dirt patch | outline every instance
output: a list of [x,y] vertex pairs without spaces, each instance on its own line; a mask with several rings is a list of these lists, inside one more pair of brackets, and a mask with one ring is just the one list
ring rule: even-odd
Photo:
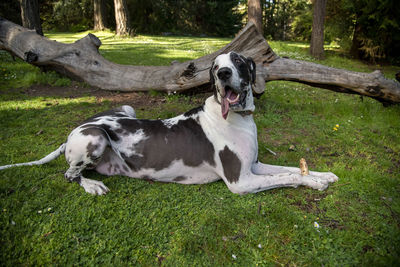
[[49,97],[54,97],[75,98],[87,96],[94,96],[100,102],[106,100],[110,101],[116,105],[122,105],[126,104],[138,107],[159,105],[167,101],[165,98],[166,94],[154,95],[149,95],[148,93],[134,92],[128,92],[112,91],[104,90],[94,87],[82,87],[75,83],[70,86],[65,86],[61,87],[45,85],[36,85],[26,88],[20,89],[21,93],[36,97],[38,96]]
[[[44,85],[36,85],[25,88],[19,88],[20,93],[35,97],[52,97],[75,98],[89,96],[95,96],[98,102],[109,101],[115,106],[122,105],[130,105],[138,109],[148,107],[150,106],[154,108],[162,105],[167,102],[167,93],[150,94],[147,92],[127,92],[103,90],[95,87],[82,87],[78,82],[72,82],[72,86],[61,86],[63,87]],[[191,93],[184,93],[188,98],[183,99],[189,104],[193,104],[193,106],[197,106],[202,105],[205,101],[212,93],[201,91],[197,94]]]

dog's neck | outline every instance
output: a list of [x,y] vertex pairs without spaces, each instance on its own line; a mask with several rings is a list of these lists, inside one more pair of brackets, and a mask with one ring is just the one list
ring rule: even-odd
[[210,116],[215,120],[221,121],[221,123],[231,123],[235,124],[236,122],[241,123],[245,120],[249,120],[249,122],[254,122],[252,114],[253,114],[253,110],[235,111],[230,111],[226,120],[222,117],[221,110],[221,106],[218,100],[218,99],[213,96],[210,96],[205,102],[205,108]]
[[253,111],[251,110],[246,110],[242,111],[238,111],[234,112],[236,113],[244,117],[244,116],[248,116],[253,114]]

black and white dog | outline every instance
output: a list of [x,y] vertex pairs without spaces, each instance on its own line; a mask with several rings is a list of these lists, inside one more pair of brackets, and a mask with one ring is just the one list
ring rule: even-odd
[[209,72],[214,91],[214,96],[209,97],[203,106],[196,108],[176,117],[163,120],[144,120],[136,118],[134,109],[127,105],[95,115],[71,132],[66,143],[62,144],[58,149],[42,159],[34,162],[16,164],[0,167],[2,169],[17,166],[45,164],[64,153],[70,167],[65,174],[66,179],[79,183],[88,193],[101,195],[110,191],[102,182],[82,177],[82,170],[93,169],[102,174],[109,175],[125,175],[130,177],[150,179],[165,182],[174,182],[184,184],[200,184],[213,182],[222,179],[232,192],[241,194],[252,193],[279,187],[295,187],[302,185],[321,190],[327,188],[329,183],[337,181],[338,177],[332,173],[311,172],[303,176],[299,168],[268,165],[257,161],[258,154],[257,131],[252,114],[255,109],[252,90],[256,79],[256,66],[252,58],[246,58],[234,52],[217,56]]

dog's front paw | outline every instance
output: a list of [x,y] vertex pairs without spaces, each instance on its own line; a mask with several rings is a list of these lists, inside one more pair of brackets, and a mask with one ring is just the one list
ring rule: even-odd
[[331,183],[336,182],[339,178],[334,174],[330,172],[323,172],[325,173],[317,172],[310,172],[310,174],[302,177],[303,181],[302,180],[303,185],[310,187],[314,189],[317,189],[321,191],[326,189],[329,185],[329,183]]
[[95,195],[103,195],[110,191],[109,190],[104,184],[103,182],[89,179],[83,178],[81,178],[80,184],[84,189],[86,192]]

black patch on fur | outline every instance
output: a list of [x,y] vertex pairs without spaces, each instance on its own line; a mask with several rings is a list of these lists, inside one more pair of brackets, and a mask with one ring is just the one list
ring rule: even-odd
[[241,162],[236,154],[230,150],[226,145],[224,149],[219,152],[219,156],[221,161],[226,179],[231,183],[235,183],[239,180],[241,168]]
[[90,163],[86,165],[86,169],[94,169],[96,166],[96,164],[92,163]]
[[107,146],[104,150],[104,151],[101,157],[103,162],[110,162],[111,160],[111,154],[114,153],[114,152],[111,147],[112,146]]
[[105,134],[105,132],[101,129],[99,129],[99,127],[94,128],[94,127],[90,128],[85,128],[80,131],[80,133],[86,136],[88,135],[95,136],[104,136]]
[[83,165],[84,162],[82,161],[80,161],[76,164],[74,165],[79,166]]
[[194,119],[190,118],[180,121],[176,124],[170,127],[165,126],[161,120],[141,120],[124,118],[117,120],[123,129],[133,133],[141,128],[147,138],[135,144],[131,145],[136,154],[129,157],[122,153],[121,154],[127,164],[133,171],[137,171],[143,168],[151,168],[157,171],[168,167],[175,160],[182,160],[185,165],[194,167],[206,162],[215,167],[214,154],[215,150],[213,144],[209,141],[200,125]]
[[246,83],[247,86],[252,80],[250,67],[249,66],[246,58],[236,53],[232,52],[230,54],[230,58],[233,64],[237,70],[240,78],[241,78],[243,83]]
[[125,165],[122,166],[124,171],[128,173],[130,171],[128,167]]
[[87,149],[87,153],[88,157],[92,159],[93,155],[93,152],[99,148],[100,147],[96,144],[92,144],[91,142],[89,142],[86,148]]
[[250,57],[247,58],[241,55],[239,55],[240,57],[247,65],[248,70],[250,74],[250,82],[254,84],[256,80],[256,65],[253,59]]
[[119,128],[120,129],[116,129],[115,132],[119,134],[121,134],[125,131],[123,129]]
[[204,111],[204,107],[203,106],[199,106],[199,107],[194,108],[184,113],[184,116],[189,117],[198,113]]
[[175,182],[180,182],[186,180],[187,178],[183,176],[179,176],[175,178],[172,180]]
[[80,175],[76,177],[68,180],[71,182],[77,182],[79,185],[81,182],[81,177],[83,176]]
[[[103,136],[106,132],[110,139],[116,142],[120,140],[120,138],[116,133],[116,131],[112,130],[110,126],[111,125],[103,124],[87,124],[80,127],[84,130],[81,130],[81,133],[87,135],[93,135],[97,136],[102,134],[99,133],[99,131],[103,131]],[[92,133],[96,133],[97,134],[92,134]]]

